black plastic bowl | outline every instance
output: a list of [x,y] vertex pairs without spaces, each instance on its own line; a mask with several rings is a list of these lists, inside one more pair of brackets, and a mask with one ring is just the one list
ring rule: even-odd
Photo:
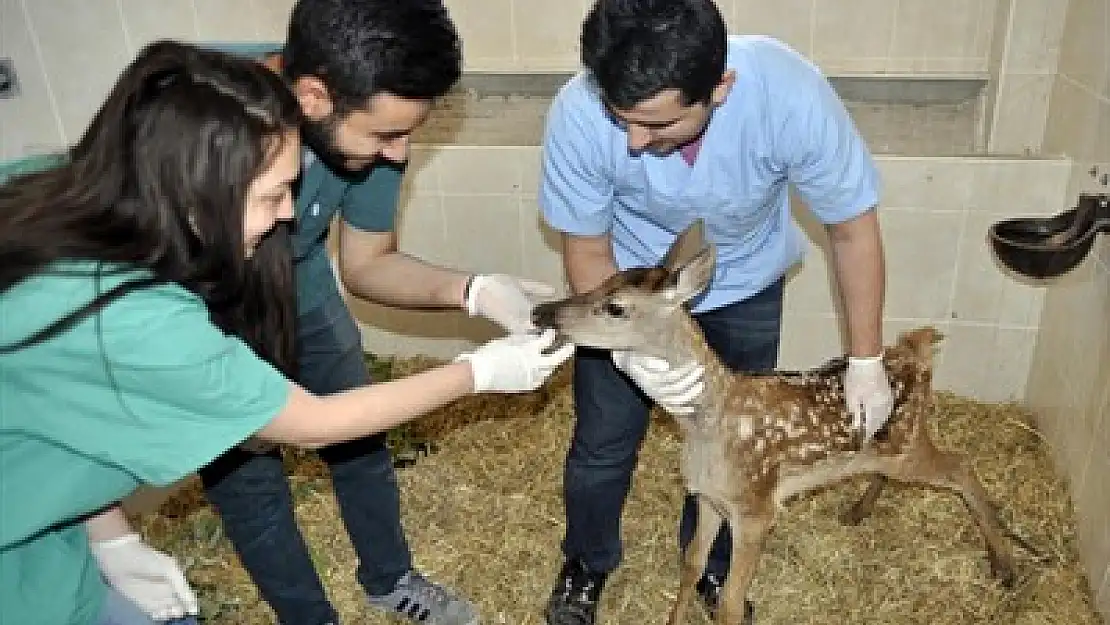
[[988,237],[992,250],[1001,263],[1011,271],[1035,279],[1055,278],[1069,272],[1081,263],[1089,253],[1100,230],[1110,232],[1110,196],[1081,196],[1078,206],[1048,218],[1018,218],[1001,221],[991,226]]

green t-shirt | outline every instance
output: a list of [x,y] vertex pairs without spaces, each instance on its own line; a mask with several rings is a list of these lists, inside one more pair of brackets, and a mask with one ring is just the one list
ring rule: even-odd
[[311,311],[337,289],[335,276],[328,258],[326,244],[330,225],[337,215],[352,227],[361,230],[375,232],[388,232],[394,230],[404,166],[383,162],[375,166],[365,178],[353,182],[335,174],[306,149],[303,156],[301,180],[296,192],[294,233],[293,238],[298,307],[301,312]]
[[[194,471],[261,428],[286,405],[290,382],[237,338],[226,336],[211,324],[202,300],[175,284],[133,291],[49,341],[0,356],[0,624],[84,625],[94,621],[105,592],[80,518],[126,496],[142,482],[167,486]],[[21,282],[0,296],[0,344],[7,345],[26,337],[120,282],[143,275],[136,272],[94,275],[92,263],[69,263]]]

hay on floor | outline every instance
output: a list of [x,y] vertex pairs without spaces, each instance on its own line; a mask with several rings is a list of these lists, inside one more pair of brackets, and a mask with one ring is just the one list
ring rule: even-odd
[[[990,578],[979,533],[959,498],[944,491],[891,485],[880,499],[872,516],[856,527],[841,526],[838,515],[862,493],[862,481],[847,482],[791,503],[770,536],[750,592],[759,624],[917,624],[1098,625],[1078,554],[1073,508],[1064,482],[1055,474],[1047,450],[1023,408],[1009,405],[984,405],[941,392],[933,428],[939,445],[967,452],[1006,522],[1047,557],[1042,562],[1015,546],[1021,580],[1014,591],[1004,591]],[[518,396],[469,397],[396,432],[390,443],[412,465],[398,470],[407,533],[417,564],[433,578],[457,588],[479,604],[486,624],[537,625],[560,560],[559,543],[563,533],[562,466],[572,428],[568,366],[541,392]],[[623,520],[625,559],[606,587],[599,623],[663,623],[677,587],[676,529],[682,494],[676,431],[668,419],[657,413],[644,445]],[[180,557],[200,598],[206,623],[273,623],[272,615],[244,572],[195,482],[153,514],[138,520],[148,540]],[[354,576],[356,559],[335,506],[326,470],[310,453],[288,452],[288,463],[300,524],[331,598],[347,625],[372,625],[397,622],[370,613]],[[421,357],[393,362],[392,375],[405,375],[437,363]],[[708,622],[696,607],[689,612],[691,624]]]

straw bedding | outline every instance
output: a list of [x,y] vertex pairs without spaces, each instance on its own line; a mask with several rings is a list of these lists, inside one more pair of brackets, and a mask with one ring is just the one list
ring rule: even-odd
[[[789,504],[769,539],[750,592],[759,624],[929,624],[1098,625],[1078,555],[1073,510],[1064,482],[1054,473],[1046,448],[1023,408],[1011,405],[987,405],[940,392],[933,427],[938,444],[967,452],[1007,524],[1041,553],[1039,558],[1015,546],[1021,579],[1014,591],[1004,591],[989,577],[981,538],[961,500],[948,492],[892,485],[882,495],[872,516],[856,527],[841,526],[837,516],[862,493],[863,481],[846,482]],[[560,561],[559,542],[563,533],[562,466],[573,425],[568,368],[564,368],[544,391],[526,395],[465,398],[395,433],[390,439],[398,458],[404,521],[416,563],[434,579],[456,587],[479,604],[485,624],[543,624],[542,610]],[[606,585],[599,623],[663,623],[677,587],[676,529],[682,494],[676,430],[665,416],[655,413],[623,517],[624,561]],[[219,522],[194,481],[162,506],[160,512],[137,520],[149,541],[179,557],[200,597],[205,623],[250,624],[274,622],[222,533]],[[325,585],[345,624],[373,625],[397,622],[371,613],[354,576],[356,560],[336,508],[325,469],[311,453],[286,452],[300,523]],[[400,376],[437,364],[435,360],[419,358],[370,363]],[[696,607],[690,613],[690,623],[708,622]]]

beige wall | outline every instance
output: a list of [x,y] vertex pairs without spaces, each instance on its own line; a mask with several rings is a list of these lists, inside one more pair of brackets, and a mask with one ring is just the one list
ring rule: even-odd
[[[816,59],[827,70],[834,73],[913,72],[986,73],[996,0],[763,0],[717,0],[732,32],[774,34]],[[578,28],[590,2],[583,0],[544,1],[534,0],[448,0],[469,44],[468,66],[478,69],[564,69],[577,67]]]
[[992,48],[989,57],[990,80],[987,97],[989,132],[988,152],[996,154],[1015,154],[1034,155],[1043,152],[1048,107],[1056,72],[1068,0],[998,0],[994,8]]
[[[23,85],[23,96],[14,100],[0,100],[0,161],[48,150],[76,139],[120,69],[140,46],[154,38],[169,37],[205,41],[280,41],[292,0],[0,0],[0,57],[13,57]],[[987,74],[998,0],[718,0],[733,32],[752,32],[776,35],[809,54],[829,73],[920,72]],[[584,0],[446,0],[464,37],[467,69],[503,70],[574,69],[578,66],[578,31],[588,3]],[[1024,3],[1057,3],[1063,0],[1020,0]],[[1031,49],[1038,41],[1035,36],[1027,42]]]
[[[1110,487],[1106,486],[1110,470],[1110,236],[1103,235],[1096,250],[1079,270],[1048,289],[1029,382],[1028,400],[1038,413],[1043,432],[1055,451],[1058,465],[1070,483],[1079,521],[1081,549],[1098,605],[1105,617],[1110,618]],[[1110,174],[1110,0],[1069,0],[1058,69],[1054,80],[1045,137],[1045,149],[1075,159],[1064,205],[1073,206],[1078,193],[1085,191],[1110,192],[1087,173],[1093,165]]]
[[292,0],[0,0],[0,56],[14,59],[22,89],[19,98],[0,101],[0,160],[51,150],[78,137],[120,71],[138,49],[150,40],[163,37],[209,41],[273,41],[281,38]]

